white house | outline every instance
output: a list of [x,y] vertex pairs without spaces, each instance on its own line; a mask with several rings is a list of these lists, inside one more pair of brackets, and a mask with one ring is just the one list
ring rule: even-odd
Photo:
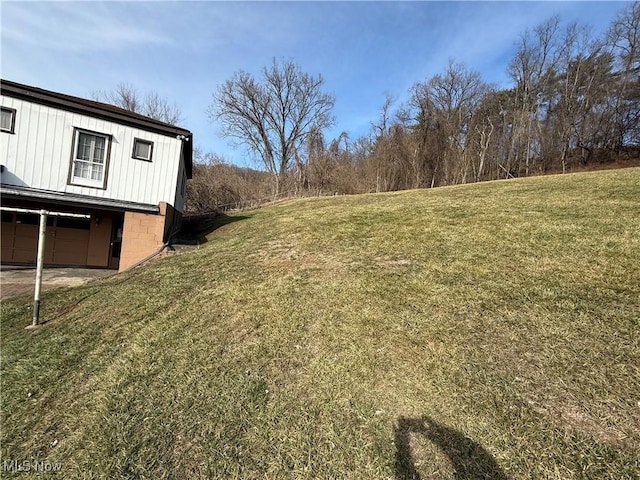
[[[192,132],[110,105],[3,80],[0,84],[1,122],[0,126],[1,206],[89,214],[89,220],[53,217],[48,217],[45,264],[126,269],[159,249],[179,227],[183,205],[187,178],[191,178],[193,141]],[[38,215],[3,211],[1,229],[1,263],[31,264],[35,262],[37,249]]]

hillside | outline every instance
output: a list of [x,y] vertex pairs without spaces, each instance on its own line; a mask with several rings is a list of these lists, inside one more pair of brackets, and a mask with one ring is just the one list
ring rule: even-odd
[[638,478],[640,459],[640,168],[534,178],[384,194],[294,200],[234,216],[208,236],[208,242],[195,251],[177,254],[135,271],[84,286],[46,292],[42,303],[45,326],[30,332],[30,298],[2,303],[2,460],[38,460],[60,465],[60,478],[357,478],[465,478],[616,478]]

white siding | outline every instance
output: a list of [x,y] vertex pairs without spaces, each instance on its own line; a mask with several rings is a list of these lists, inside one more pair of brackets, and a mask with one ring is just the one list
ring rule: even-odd
[[[5,96],[1,96],[1,106],[16,109],[15,134],[0,132],[0,161],[5,167],[2,177],[2,183],[60,192],[79,194],[108,199],[157,205],[162,201],[174,206],[180,165],[181,143],[179,139],[146,131]],[[73,135],[76,128],[84,129],[112,136],[107,178],[106,189],[102,189],[68,184],[68,179],[73,146]],[[131,158],[134,137],[153,142],[153,154],[151,163]]]

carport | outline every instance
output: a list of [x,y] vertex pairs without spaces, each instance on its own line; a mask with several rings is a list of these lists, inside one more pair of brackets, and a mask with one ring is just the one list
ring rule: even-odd
[[5,264],[26,265],[35,265],[39,231],[39,216],[27,211],[38,211],[42,209],[72,214],[82,214],[84,218],[56,215],[47,216],[44,264],[48,266],[71,266],[109,268],[118,269],[121,249],[124,213],[120,211],[41,202],[37,204],[28,200],[6,199],[3,194],[1,240],[1,262]]

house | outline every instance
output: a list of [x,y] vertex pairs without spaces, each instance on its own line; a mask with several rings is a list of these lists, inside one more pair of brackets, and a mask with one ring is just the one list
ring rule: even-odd
[[[2,207],[83,214],[89,218],[48,217],[45,247],[45,264],[109,268],[124,270],[157,251],[179,229],[187,179],[191,178],[193,141],[191,132],[114,106],[12,82],[0,80],[1,113],[0,136],[0,195]],[[36,259],[39,216],[33,214],[3,210],[1,221],[1,263],[34,264]]]

